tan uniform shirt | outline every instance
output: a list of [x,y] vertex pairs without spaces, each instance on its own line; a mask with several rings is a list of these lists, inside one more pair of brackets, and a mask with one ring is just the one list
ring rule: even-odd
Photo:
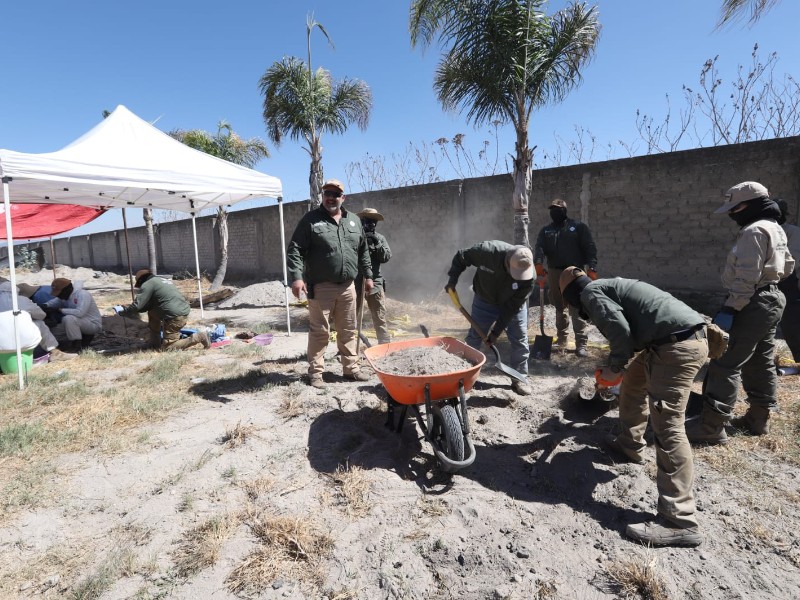
[[724,303],[738,311],[746,306],[757,289],[770,284],[776,284],[791,273],[795,267],[795,261],[789,251],[785,232],[775,221],[764,219],[749,224],[741,229],[734,245],[729,254],[722,275],[722,284],[728,291],[728,297]]

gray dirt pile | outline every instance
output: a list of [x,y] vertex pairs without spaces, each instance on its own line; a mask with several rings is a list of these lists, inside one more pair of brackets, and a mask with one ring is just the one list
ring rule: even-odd
[[[239,290],[235,295],[217,304],[219,308],[266,307],[283,306],[285,302],[285,288],[282,282],[278,281],[269,281],[248,286]],[[295,300],[292,296],[289,300]]]

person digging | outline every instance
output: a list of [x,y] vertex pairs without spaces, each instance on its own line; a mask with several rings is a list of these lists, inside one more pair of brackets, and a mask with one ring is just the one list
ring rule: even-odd
[[123,317],[137,313],[147,312],[151,347],[160,350],[174,350],[185,349],[200,343],[206,349],[210,347],[209,335],[204,330],[181,339],[181,330],[186,324],[190,309],[189,303],[180,291],[170,282],[154,275],[147,269],[138,270],[135,276],[135,287],[141,289],[133,303],[126,306],[118,305],[112,308],[116,314]]

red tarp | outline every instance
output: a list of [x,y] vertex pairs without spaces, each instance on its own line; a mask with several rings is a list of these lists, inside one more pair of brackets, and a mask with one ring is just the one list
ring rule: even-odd
[[[29,239],[50,237],[71,230],[91,221],[103,214],[106,210],[76,205],[50,204],[11,204],[12,232],[14,239]],[[4,205],[0,202],[0,239],[7,239]]]

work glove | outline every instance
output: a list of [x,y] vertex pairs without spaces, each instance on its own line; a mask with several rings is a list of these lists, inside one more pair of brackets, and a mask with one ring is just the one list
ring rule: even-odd
[[598,387],[603,388],[610,388],[618,385],[622,382],[623,376],[623,372],[619,367],[605,366],[601,366],[596,369],[595,374],[595,380]]
[[729,332],[732,327],[736,310],[725,305],[713,318],[712,323],[716,325],[725,332]]
[[537,275],[536,279],[537,285],[541,286],[543,287],[546,281],[547,272],[544,267],[542,263],[535,263],[535,270]]
[[446,293],[450,294],[449,293],[450,290],[455,290],[457,285],[458,280],[456,279],[450,278],[447,283],[444,289]]
[[488,346],[493,346],[495,345],[497,340],[501,334],[502,332],[498,333],[493,331],[488,334],[486,342]]
[[587,276],[593,281],[595,281],[598,277],[597,271],[594,269],[590,268],[587,272]]
[[366,232],[365,235],[369,251],[374,251],[380,247],[379,241],[375,232]]
[[120,305],[115,305],[112,309],[117,315],[121,314],[124,310],[124,307]]

